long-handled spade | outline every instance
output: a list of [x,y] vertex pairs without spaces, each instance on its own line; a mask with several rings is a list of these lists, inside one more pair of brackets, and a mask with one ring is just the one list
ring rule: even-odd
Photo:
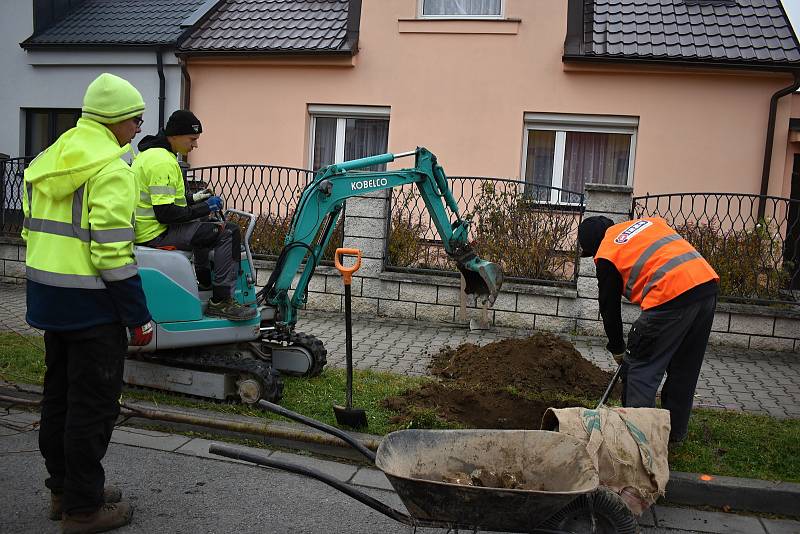
[[[346,338],[346,406],[333,405],[334,413],[338,424],[356,428],[366,427],[368,424],[365,410],[352,407],[353,372],[352,351],[351,299],[351,290],[352,274],[360,268],[361,262],[361,253],[360,249],[336,248],[334,260],[335,266],[341,273],[344,286],[345,306]],[[355,264],[346,268],[342,263],[342,256],[355,256],[356,260]]]

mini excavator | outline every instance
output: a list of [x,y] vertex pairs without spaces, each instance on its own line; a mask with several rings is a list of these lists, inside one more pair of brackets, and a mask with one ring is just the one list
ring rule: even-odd
[[[266,285],[258,292],[250,245],[256,216],[236,209],[225,212],[249,220],[243,241],[243,256],[234,296],[242,304],[258,307],[260,314],[250,321],[235,322],[203,314],[211,292],[199,292],[190,252],[157,249],[137,246],[135,252],[146,298],[155,325],[153,341],[144,347],[130,347],[123,378],[127,384],[223,401],[230,400],[251,404],[263,399],[273,402],[281,401],[283,385],[280,375],[317,376],[326,364],[326,350],[319,338],[295,330],[299,309],[306,304],[308,284],[326,249],[348,198],[412,183],[416,185],[448,254],[456,263],[465,280],[465,291],[492,305],[503,283],[503,273],[496,264],[478,258],[468,243],[469,221],[461,218],[457,203],[448,185],[446,176],[435,155],[423,147],[406,153],[378,155],[331,165],[320,170],[302,192],[281,252]],[[415,156],[414,168],[386,171],[363,171],[368,167],[391,162],[398,158]]]

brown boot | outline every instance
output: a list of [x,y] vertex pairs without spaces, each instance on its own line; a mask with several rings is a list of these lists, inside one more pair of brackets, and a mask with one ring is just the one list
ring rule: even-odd
[[62,534],[86,534],[103,532],[115,529],[130,523],[133,511],[131,506],[125,502],[120,502],[116,503],[109,503],[103,504],[97,511],[86,513],[64,513],[62,524]]
[[[54,520],[61,520],[62,518],[63,507],[62,500],[62,494],[51,493],[51,505],[49,515],[49,519]],[[104,487],[103,499],[104,503],[116,503],[120,501],[122,497],[122,490],[113,486]]]

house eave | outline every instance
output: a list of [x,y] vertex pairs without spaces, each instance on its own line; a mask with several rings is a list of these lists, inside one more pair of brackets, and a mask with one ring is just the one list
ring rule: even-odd
[[779,72],[792,73],[800,71],[800,62],[787,62],[783,63],[773,62],[693,60],[689,59],[668,59],[633,57],[608,57],[592,55],[571,54],[565,53],[562,57],[563,63],[590,63],[612,65],[676,67],[696,69],[714,69],[756,71],[763,72]]

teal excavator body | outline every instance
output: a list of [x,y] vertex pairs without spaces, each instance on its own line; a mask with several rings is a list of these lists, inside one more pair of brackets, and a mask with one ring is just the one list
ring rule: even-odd
[[[285,245],[265,286],[257,292],[255,271],[249,243],[256,222],[253,214],[236,210],[227,212],[249,220],[243,241],[244,254],[234,296],[241,303],[259,307],[260,315],[251,321],[235,322],[203,314],[211,292],[199,292],[189,252],[136,247],[136,255],[148,305],[156,326],[153,341],[145,347],[130,347],[124,378],[128,384],[223,400],[238,396],[243,402],[253,403],[262,398],[275,402],[283,395],[280,373],[312,377],[320,373],[326,363],[326,351],[321,341],[312,335],[294,331],[299,309],[306,304],[308,284],[333,234],[347,198],[412,183],[416,185],[448,254],[455,262],[466,281],[466,292],[480,297],[492,305],[504,280],[498,265],[476,257],[468,242],[469,222],[461,217],[444,172],[434,155],[423,147],[411,152],[379,155],[332,165],[320,170],[303,191],[286,237]],[[409,156],[415,156],[415,167],[391,171],[359,171],[370,166]]]

